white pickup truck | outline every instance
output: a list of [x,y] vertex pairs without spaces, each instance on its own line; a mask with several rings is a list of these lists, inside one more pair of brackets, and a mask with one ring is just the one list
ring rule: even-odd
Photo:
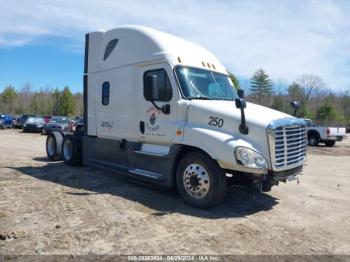
[[306,130],[304,120],[262,106],[245,102],[242,90],[237,94],[226,69],[212,53],[198,45],[175,36],[148,28],[137,26],[127,26],[104,32],[93,32],[86,35],[84,79],[84,129],[82,133],[79,128],[73,135],[54,131],[48,135],[46,145],[47,154],[50,160],[61,160],[70,165],[80,163],[114,171],[146,182],[168,187],[176,187],[187,204],[200,208],[208,208],[221,202],[224,198],[229,184],[242,184],[263,191],[268,191],[280,182],[292,179],[301,172],[306,156]]
[[346,139],[346,128],[332,127],[314,126],[312,120],[308,119],[304,119],[307,129],[308,145],[312,146],[316,146],[320,143],[324,143],[326,146],[331,147],[335,145],[336,141],[342,141],[345,137]]

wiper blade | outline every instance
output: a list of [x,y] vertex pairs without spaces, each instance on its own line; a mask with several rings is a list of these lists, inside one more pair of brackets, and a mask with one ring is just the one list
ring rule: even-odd
[[208,97],[199,96],[197,97],[192,97],[188,98],[191,100],[193,99],[200,100],[214,100]]

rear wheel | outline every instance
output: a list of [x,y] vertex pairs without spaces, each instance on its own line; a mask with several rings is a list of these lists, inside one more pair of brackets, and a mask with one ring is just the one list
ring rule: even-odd
[[318,146],[319,142],[318,137],[315,135],[312,134],[308,136],[308,145],[313,146]]
[[63,140],[62,147],[63,159],[66,164],[71,165],[78,165],[81,161],[81,157],[80,153],[77,148],[77,146],[72,136],[68,135],[66,135]]
[[227,188],[227,183],[225,174],[216,162],[204,153],[194,152],[186,155],[182,158],[177,168],[176,179],[178,189],[181,195],[187,204],[198,208],[205,209],[209,208],[222,202],[226,194]]
[[60,151],[59,152],[59,147],[62,142],[62,137],[60,136],[56,136],[52,133],[48,135],[46,142],[46,150],[48,158],[52,161],[58,161],[62,159],[62,155]]
[[335,145],[336,141],[332,140],[330,141],[326,141],[325,144],[327,147],[333,147]]

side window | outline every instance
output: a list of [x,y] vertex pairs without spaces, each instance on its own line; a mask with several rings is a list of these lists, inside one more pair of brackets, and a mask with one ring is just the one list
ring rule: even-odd
[[118,39],[114,39],[109,42],[108,43],[105,50],[104,55],[104,60],[106,60],[110,55],[114,49],[118,42]]
[[108,82],[104,82],[102,86],[102,103],[103,105],[107,105],[109,104],[110,90],[110,83]]
[[[168,76],[165,70],[163,69],[159,69],[155,70],[152,70],[145,72],[143,80],[144,82],[144,95],[145,93],[145,80],[147,76],[155,76],[157,80],[157,84],[159,97],[159,99],[155,101],[167,102],[170,101],[172,97],[172,90],[170,81]],[[144,97],[146,97],[145,94]]]

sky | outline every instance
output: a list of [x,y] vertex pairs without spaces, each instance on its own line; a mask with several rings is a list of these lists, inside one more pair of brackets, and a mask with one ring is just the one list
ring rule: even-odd
[[270,76],[276,85],[290,83],[303,73],[316,74],[324,80],[327,88],[336,91],[350,87],[350,1],[312,0],[291,0],[221,1],[207,0],[143,1],[87,0],[83,1],[73,0],[68,1],[56,0],[14,0],[10,1],[0,0],[0,91],[9,84],[19,88],[25,83],[29,83],[36,89],[49,87],[53,88],[57,87],[62,88],[67,85],[77,92],[82,90],[83,57],[85,33],[97,30],[107,30],[123,25],[143,25],[174,34],[199,44],[213,52],[225,66],[241,80],[243,87],[248,88],[251,75],[259,68],[263,68]]

